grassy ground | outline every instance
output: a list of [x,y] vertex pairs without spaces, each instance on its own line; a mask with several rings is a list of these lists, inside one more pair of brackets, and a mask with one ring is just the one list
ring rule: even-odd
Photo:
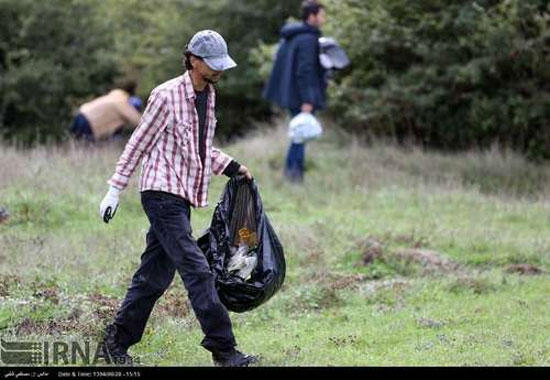
[[[364,145],[344,135],[330,131],[323,140],[307,145],[308,169],[305,186],[286,185],[280,176],[287,143],[282,128],[250,137],[223,149],[250,167],[257,180],[269,216],[285,248],[288,271],[283,289],[270,302],[251,312],[232,315],[240,350],[262,355],[261,366],[496,365],[550,365],[550,320],[547,307],[550,263],[549,169],[526,162],[513,154],[499,151],[450,155],[395,148],[387,144]],[[89,149],[68,146],[21,151],[4,145],[0,150],[0,203],[12,212],[8,222],[0,225],[0,335],[6,340],[99,340],[105,324],[111,319],[139,262],[148,224],[139,202],[136,172],[115,219],[108,226],[100,220],[97,210],[122,146],[112,145]],[[211,366],[209,354],[199,346],[202,335],[189,305],[179,277],[156,306],[141,342],[129,350],[145,365]],[[210,192],[211,207],[193,212],[195,236],[206,227],[226,179],[214,176]]]

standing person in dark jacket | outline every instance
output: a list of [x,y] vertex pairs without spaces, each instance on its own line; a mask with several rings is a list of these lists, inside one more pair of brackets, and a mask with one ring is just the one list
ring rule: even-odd
[[[281,40],[270,77],[264,92],[264,97],[269,100],[288,110],[292,116],[305,112],[313,113],[318,110],[323,109],[325,105],[325,94],[326,84],[324,78],[324,71],[319,60],[319,47],[318,40],[321,35],[320,27],[325,23],[325,9],[323,5],[315,1],[303,1],[301,10],[302,14],[302,22],[287,24],[281,30]],[[305,144],[291,143],[287,155],[284,174],[291,182],[302,182],[304,173],[305,151]]]

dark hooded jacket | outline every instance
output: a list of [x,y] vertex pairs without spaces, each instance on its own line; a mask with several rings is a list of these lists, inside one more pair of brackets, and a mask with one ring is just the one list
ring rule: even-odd
[[325,92],[324,71],[319,60],[319,47],[318,40],[321,35],[320,30],[303,22],[286,24],[281,30],[281,40],[277,51],[273,68],[268,82],[264,91],[264,98],[277,104],[284,108],[298,110],[303,103],[313,104],[315,110],[325,108]]

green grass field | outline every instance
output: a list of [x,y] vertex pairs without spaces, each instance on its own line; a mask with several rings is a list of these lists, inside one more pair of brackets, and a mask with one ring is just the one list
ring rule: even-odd
[[[286,251],[287,277],[282,290],[263,306],[245,314],[231,314],[240,350],[261,355],[259,366],[483,366],[550,365],[550,319],[548,311],[550,256],[550,168],[532,164],[509,152],[492,151],[451,154],[424,152],[416,148],[397,148],[384,142],[364,145],[349,136],[329,130],[326,137],[307,146],[308,170],[304,187],[284,183],[281,173],[287,143],[283,127],[254,135],[223,148],[249,167],[256,177],[267,212]],[[55,148],[39,147],[24,151],[7,146],[0,147],[0,205],[8,208],[12,217],[0,226],[0,336],[7,340],[98,341],[121,301],[142,253],[148,223],[140,204],[136,172],[114,220],[106,226],[99,218],[98,207],[123,145],[114,144],[85,149],[70,145]],[[181,280],[177,275],[170,289],[156,305],[142,341],[129,350],[146,366],[212,366],[209,353],[200,347],[201,332],[187,300]],[[227,178],[214,176],[209,196],[211,207],[193,212],[192,221],[196,237],[207,225]]]

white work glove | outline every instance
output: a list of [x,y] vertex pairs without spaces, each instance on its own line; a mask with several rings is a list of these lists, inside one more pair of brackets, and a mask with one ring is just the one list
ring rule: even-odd
[[120,190],[114,186],[110,186],[109,190],[103,199],[100,205],[100,216],[106,224],[109,220],[113,218],[117,210],[119,202],[119,198]]

